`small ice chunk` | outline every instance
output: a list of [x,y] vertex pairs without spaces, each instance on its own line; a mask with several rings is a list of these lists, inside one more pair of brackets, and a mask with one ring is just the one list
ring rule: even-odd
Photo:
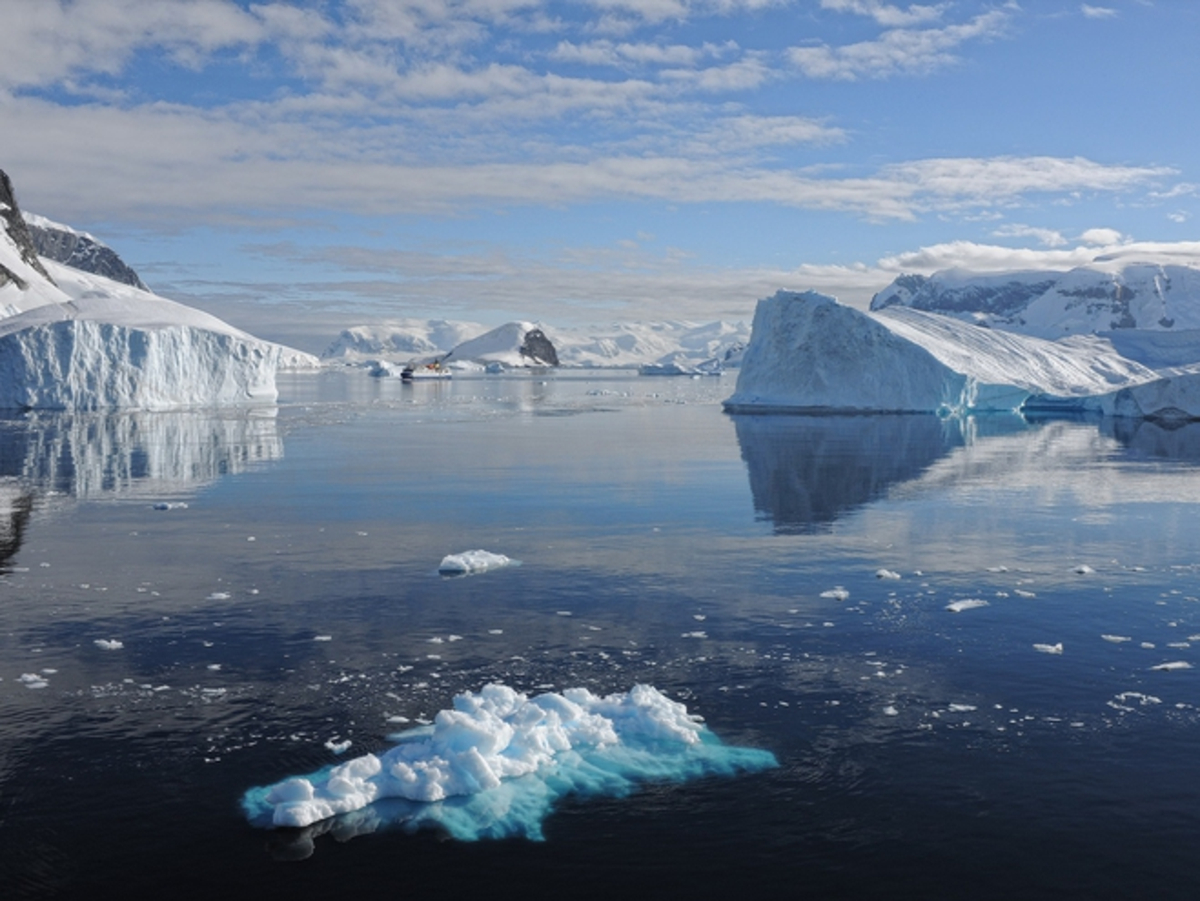
[[887,705],[889,706],[884,707],[882,712],[886,716],[893,717],[898,716],[898,711],[896,707],[892,705]]
[[124,647],[123,642],[115,639],[95,639],[93,643],[96,647],[105,650],[118,650]]
[[207,669],[211,671],[218,671],[222,669],[222,664],[218,663],[208,664]]
[[1154,671],[1169,671],[1184,670],[1193,668],[1191,663],[1184,661],[1170,661],[1150,667]]
[[445,556],[439,565],[438,572],[445,575],[465,575],[518,564],[520,562],[501,554],[492,553],[485,550],[478,549]]
[[972,609],[989,606],[989,602],[982,599],[964,599],[947,604],[945,609],[951,612],[958,613]]
[[1083,575],[1092,574],[1096,571],[1087,564],[1081,564],[1074,567],[1072,571],[1077,574]]
[[46,688],[50,683],[40,675],[35,673],[24,673],[19,677],[18,681],[24,684],[27,688],[34,689],[41,689]]
[[971,712],[977,710],[978,708],[974,705],[953,703],[948,706],[948,711],[957,713],[966,712]]
[[889,570],[885,568],[879,568],[875,574],[878,579],[889,580],[897,580],[901,579],[901,575],[894,571]]
[[344,753],[352,746],[352,741],[348,739],[341,741],[337,741],[336,738],[331,738],[324,743],[324,746],[333,753],[339,755]]
[[232,595],[228,592],[212,592],[205,600],[228,600]]
[[840,586],[835,586],[835,588],[821,592],[820,597],[840,601],[845,601],[849,599],[850,595],[849,591]]
[[1014,592],[1018,597],[1027,598],[1036,598],[1036,593],[1027,590],[1021,589],[1015,589]]
[[1044,643],[1034,643],[1033,648],[1042,653],[1060,655],[1063,653],[1063,644],[1059,642],[1053,645]]
[[332,635],[327,635],[323,634],[314,636],[313,640],[320,642],[329,642],[333,640]]
[[161,511],[166,511],[178,509],[187,509],[189,505],[185,502],[160,502],[153,505],[153,509]]
[[688,638],[704,639],[708,637],[706,632],[702,631],[693,631],[689,632],[683,633],[681,637]]
[[1112,634],[1103,634],[1099,637],[1108,642],[1115,643],[1124,643],[1132,640],[1131,637]]

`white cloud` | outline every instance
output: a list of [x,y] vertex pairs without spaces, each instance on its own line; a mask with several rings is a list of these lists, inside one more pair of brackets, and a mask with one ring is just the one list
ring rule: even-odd
[[1010,224],[998,228],[992,232],[993,236],[1000,237],[1032,238],[1040,242],[1044,247],[1060,247],[1069,243],[1065,237],[1059,231],[1018,224]]
[[1004,34],[1009,21],[1008,13],[1000,10],[993,10],[978,16],[967,23],[927,29],[896,29],[884,32],[878,39],[837,47],[826,45],[790,48],[788,54],[790,62],[808,77],[820,79],[855,80],[862,78],[882,78],[907,74],[924,74],[957,62],[953,51],[968,41],[1000,37]]
[[1090,228],[1081,234],[1079,240],[1085,244],[1106,246],[1117,245],[1128,240],[1120,231],[1109,228]]
[[1081,5],[1081,12],[1086,18],[1095,19],[1103,19],[1114,18],[1118,16],[1118,10],[1106,7],[1093,6],[1085,3]]
[[905,27],[939,19],[950,4],[944,3],[925,5],[912,4],[905,8],[875,0],[821,0],[821,7],[833,11],[850,13],[872,17],[879,25],[890,28]]

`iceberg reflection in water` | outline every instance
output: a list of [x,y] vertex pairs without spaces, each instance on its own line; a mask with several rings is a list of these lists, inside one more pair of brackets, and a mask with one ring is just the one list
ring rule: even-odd
[[[772,521],[777,533],[807,533],[825,530],[840,517],[885,495],[890,485],[919,477],[930,465],[964,443],[964,421],[921,414],[904,415],[733,415],[738,442],[747,467],[755,511]],[[999,418],[1012,428],[1009,416]]]
[[193,491],[226,475],[240,473],[258,464],[277,460],[283,457],[283,443],[278,431],[275,408],[230,411],[198,410],[160,412],[84,413],[42,413],[14,416],[0,420],[4,435],[0,460],[0,477],[15,479],[27,490],[39,493],[52,492],[82,499],[108,494],[151,496],[166,492]]

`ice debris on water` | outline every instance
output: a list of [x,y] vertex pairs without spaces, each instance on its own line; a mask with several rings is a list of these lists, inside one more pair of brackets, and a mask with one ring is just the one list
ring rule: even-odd
[[339,741],[335,738],[331,738],[324,743],[324,746],[333,753],[339,755],[345,753],[351,746],[353,742],[349,739]]
[[367,754],[315,773],[248,790],[241,801],[247,817],[255,825],[265,827],[304,827],[336,815],[367,815],[363,808],[374,804],[371,814],[416,829],[425,824],[439,826],[459,840],[521,836],[540,841],[542,822],[559,799],[569,794],[622,797],[646,779],[680,781],[703,775],[758,771],[779,765],[769,751],[725,745],[681,704],[648,685],[635,685],[630,691],[601,697],[582,687],[530,696],[500,684],[488,684],[477,693],[467,692],[455,697],[452,708],[439,711],[430,728],[402,733],[399,744],[380,754]]
[[833,588],[820,593],[820,598],[833,599],[839,601],[845,601],[849,599],[850,595],[849,591],[840,586],[836,586]]
[[1152,666],[1150,669],[1154,671],[1169,671],[1184,670],[1193,668],[1191,663],[1184,661],[1172,661]]
[[465,551],[461,553],[446,555],[439,565],[438,572],[445,575],[463,575],[482,572],[492,569],[515,565],[520,565],[518,561],[501,554],[497,554],[480,549]]
[[188,509],[188,503],[184,502],[160,502],[153,505],[153,510],[164,511],[168,511],[178,509]]
[[1124,643],[1132,640],[1131,637],[1112,634],[1103,634],[1099,637],[1108,642],[1115,643]]
[[1072,571],[1077,574],[1083,575],[1092,574],[1096,571],[1087,564],[1081,564],[1074,567]]
[[1042,653],[1060,655],[1063,653],[1063,644],[1059,642],[1055,644],[1039,643],[1032,644],[1034,649]]
[[96,647],[105,650],[118,650],[124,647],[123,642],[115,639],[95,639],[93,643]]
[[989,606],[989,602],[982,599],[963,599],[946,605],[945,609],[951,612],[958,613],[968,610]]
[[886,580],[897,580],[901,579],[901,575],[894,571],[883,568],[879,568],[875,574],[876,578]]
[[19,677],[18,681],[24,684],[27,688],[34,689],[42,689],[48,687],[49,683],[43,676],[35,673],[24,673]]

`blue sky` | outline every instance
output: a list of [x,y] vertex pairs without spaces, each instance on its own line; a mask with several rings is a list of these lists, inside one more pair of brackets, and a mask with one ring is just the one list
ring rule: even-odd
[[348,325],[406,316],[501,321],[524,317],[561,325],[655,318],[749,319],[756,299],[780,287],[821,289],[860,306],[897,274],[961,266],[989,269],[1072,266],[1120,245],[1193,251],[1200,147],[1192,93],[1200,82],[1200,3],[1156,0],[888,3],[881,0],[321,0],[261,3],[208,0],[4,0],[0,40],[0,165],[13,177],[23,208],[92,232],[118,250],[159,293],[205,308],[257,333],[315,348]]

